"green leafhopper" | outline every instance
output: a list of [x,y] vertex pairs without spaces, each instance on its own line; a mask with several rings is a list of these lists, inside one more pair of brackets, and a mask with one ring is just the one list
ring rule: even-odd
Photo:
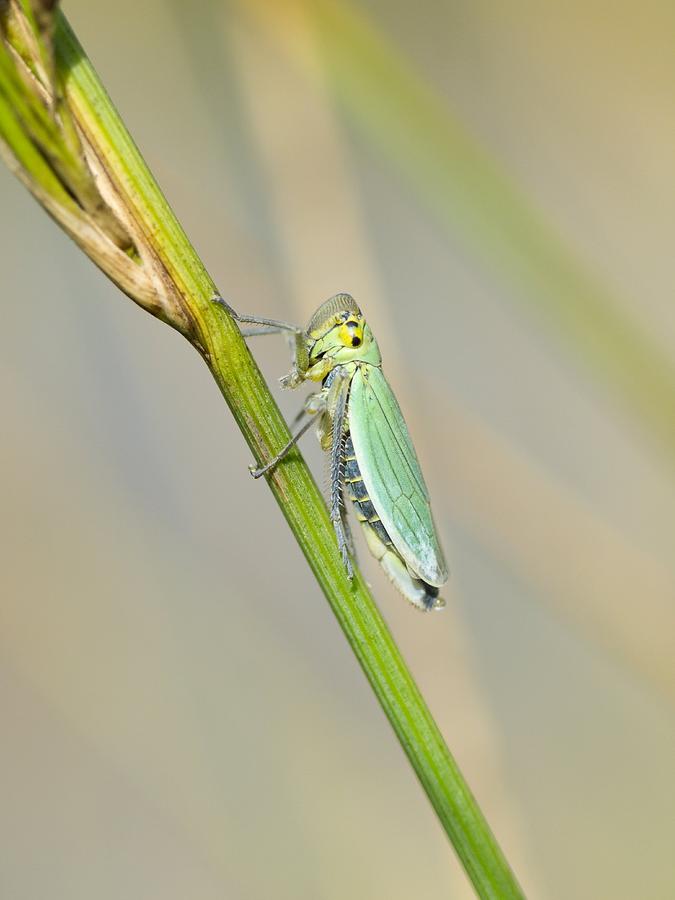
[[330,455],[330,490],[329,509],[343,561],[350,578],[353,574],[349,556],[353,548],[343,500],[346,493],[353,502],[369,548],[397,589],[420,610],[441,609],[444,605],[438,589],[448,580],[447,568],[432,517],[429,496],[405,421],[396,399],[382,371],[380,351],[371,330],[352,295],[340,293],[324,302],[312,317],[306,329],[285,322],[236,314],[221,297],[214,298],[240,322],[261,327],[241,330],[246,335],[288,332],[293,339],[293,363],[290,371],[281,381],[282,387],[295,388],[307,380],[320,383],[322,388],[308,397],[298,420],[308,417],[284,448],[262,468],[250,470],[258,478],[278,464],[299,438],[316,422],[321,447]]

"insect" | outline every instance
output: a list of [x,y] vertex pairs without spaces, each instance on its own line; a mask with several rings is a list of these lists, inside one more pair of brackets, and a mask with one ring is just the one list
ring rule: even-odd
[[307,380],[321,384],[320,390],[309,395],[295,423],[306,420],[280,452],[260,468],[251,468],[252,475],[257,479],[278,464],[304,433],[315,423],[322,448],[330,455],[330,516],[347,573],[353,577],[350,557],[354,550],[344,504],[345,493],[352,499],[370,551],[398,590],[420,610],[440,609],[445,605],[438,590],[448,579],[447,569],[431,513],[429,496],[406,424],[397,401],[383,373],[378,345],[359,307],[351,295],[342,292],[326,300],[313,315],[306,329],[281,321],[236,314],[222,298],[214,297],[238,322],[259,327],[241,330],[244,336],[285,332],[292,338],[293,360],[290,372],[280,380],[283,387],[294,389]]

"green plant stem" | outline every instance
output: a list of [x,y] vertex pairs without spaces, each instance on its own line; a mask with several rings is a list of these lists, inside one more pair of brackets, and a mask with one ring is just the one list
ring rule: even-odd
[[[522,897],[521,891],[482,814],[459,771],[359,572],[352,583],[346,577],[323,499],[297,450],[267,478],[271,489],[371,685],[479,895],[494,898]],[[56,21],[55,42],[57,74],[63,81],[66,99],[75,119],[156,256],[164,278],[170,283],[184,314],[182,330],[207,363],[257,461],[261,463],[286,441],[289,431],[234,321],[211,301],[215,286],[164,198],[64,17],[59,14]]]

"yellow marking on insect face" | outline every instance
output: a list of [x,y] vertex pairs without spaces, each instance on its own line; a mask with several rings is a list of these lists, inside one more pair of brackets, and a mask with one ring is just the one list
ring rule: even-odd
[[345,347],[358,348],[363,342],[363,335],[364,325],[362,317],[358,317],[350,316],[344,323],[339,326],[338,333],[338,338]]
[[[345,365],[353,361],[357,361],[379,366],[381,362],[380,353],[371,331],[364,318],[359,312],[344,311],[316,324],[314,328],[307,331],[309,359],[309,369],[305,376],[313,380],[322,380],[326,373],[336,365]],[[313,369],[320,362],[326,367]]]

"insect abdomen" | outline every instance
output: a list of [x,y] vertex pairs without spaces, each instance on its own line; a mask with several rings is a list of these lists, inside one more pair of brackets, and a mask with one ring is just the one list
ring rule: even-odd
[[369,548],[381,564],[392,581],[410,602],[423,609],[430,609],[444,605],[438,597],[439,590],[413,575],[409,570],[386,530],[369,496],[355,455],[351,437],[348,433],[345,440],[344,451],[344,480],[348,496],[355,505],[357,517],[363,527]]
[[363,526],[372,528],[385,546],[390,547],[394,546],[381,521],[368,494],[355,456],[351,438],[348,434],[345,443],[345,452],[344,461],[345,465],[344,476],[348,497],[355,503],[357,517]]

